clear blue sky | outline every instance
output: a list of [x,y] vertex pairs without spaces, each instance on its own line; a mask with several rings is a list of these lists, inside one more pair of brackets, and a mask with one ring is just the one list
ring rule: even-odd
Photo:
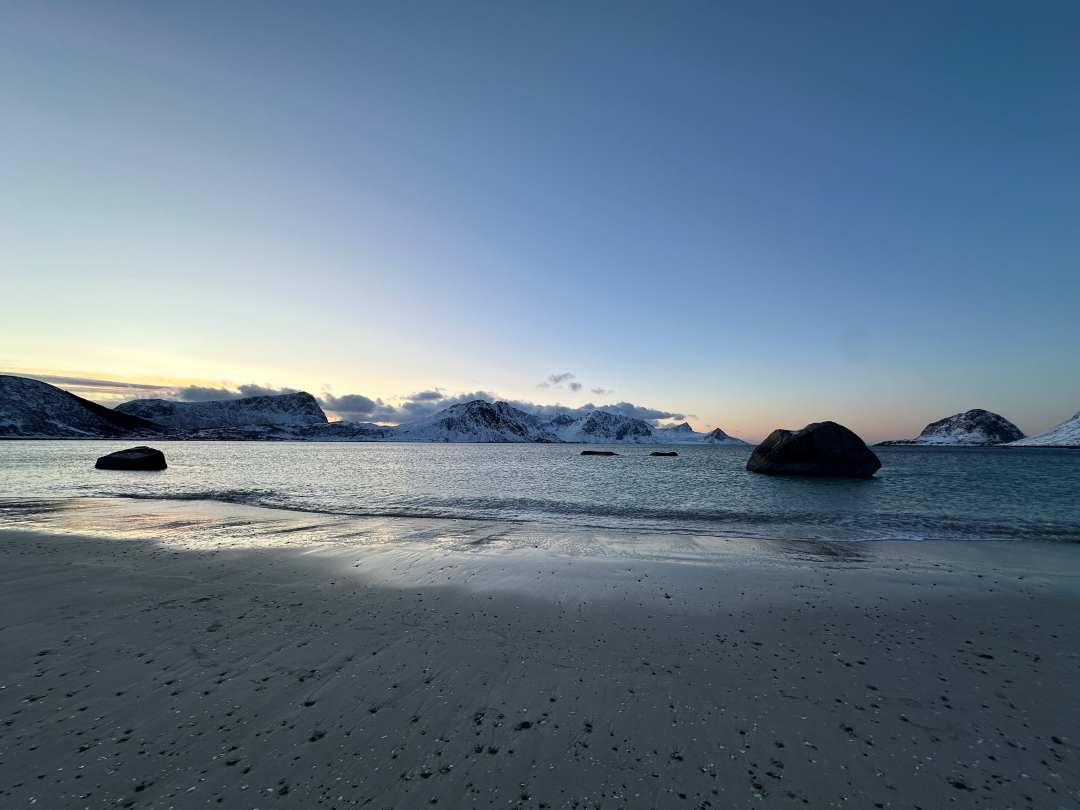
[[[148,382],[259,383],[390,399],[437,386],[450,393],[485,390],[516,399],[573,404],[622,400],[692,415],[692,422],[751,437],[821,418],[838,418],[873,439],[911,435],[932,419],[975,406],[999,411],[1032,433],[1080,409],[1080,3],[535,3],[7,2],[0,15],[0,265],[3,269],[0,367]],[[581,391],[537,387],[550,374],[568,370],[584,385]]]

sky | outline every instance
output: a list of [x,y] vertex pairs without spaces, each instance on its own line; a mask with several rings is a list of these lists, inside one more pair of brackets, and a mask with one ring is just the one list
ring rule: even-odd
[[13,2],[0,4],[0,371],[73,380],[63,386],[108,403],[159,390],[299,388],[326,398],[361,397],[399,415],[432,391],[446,401],[477,392],[522,402],[577,406],[622,403],[752,439],[820,419],[836,419],[870,440],[913,436],[929,421],[976,406],[999,412],[1033,434],[1080,410],[1080,3],[1005,3],[265,2]]

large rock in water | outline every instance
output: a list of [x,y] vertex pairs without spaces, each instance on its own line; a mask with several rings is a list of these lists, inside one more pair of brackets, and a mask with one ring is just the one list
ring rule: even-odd
[[95,465],[96,469],[121,470],[163,470],[167,468],[164,454],[159,450],[145,446],[141,446],[115,452],[98,458]]
[[746,465],[748,471],[772,475],[790,475],[865,478],[871,477],[881,466],[880,460],[853,431],[832,421],[811,423],[798,432],[780,429],[775,430],[753,451]]

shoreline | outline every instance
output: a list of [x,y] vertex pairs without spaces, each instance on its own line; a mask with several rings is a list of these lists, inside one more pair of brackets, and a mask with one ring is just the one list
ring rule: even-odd
[[111,537],[95,537],[81,514],[82,530],[0,529],[0,645],[0,716],[6,724],[0,756],[0,794],[6,807],[386,807],[940,807],[1071,807],[1080,797],[1080,705],[1080,549],[1062,544],[873,543],[831,554],[732,543],[709,559],[626,556],[618,544],[508,543],[499,532],[420,521],[324,521],[307,514],[265,516],[260,508],[141,501],[96,519],[113,523]]
[[[686,447],[743,448],[751,450],[762,442],[743,440],[738,443],[708,442],[667,442],[663,441],[643,442],[590,442],[569,440],[524,442],[446,441],[394,439],[314,439],[265,437],[219,438],[150,435],[146,436],[133,435],[120,437],[66,436],[32,436],[0,435],[0,442],[70,441],[116,443],[127,443],[143,441],[187,443],[191,442],[220,443],[329,444],[364,444],[443,445],[447,444],[478,445],[534,444],[541,445],[594,446],[635,448],[640,447]],[[921,449],[963,450],[970,449],[995,449],[1080,450],[1080,444],[1038,444],[1016,445],[1009,443],[977,445],[951,444],[921,444],[907,440],[886,440],[867,444],[869,448],[915,447]]]
[[611,526],[586,522],[558,523],[523,519],[389,513],[362,514],[190,496],[160,497],[130,494],[0,500],[0,530],[42,531],[94,537],[149,538],[184,548],[280,546],[279,538],[299,534],[309,542],[363,549],[402,542],[435,550],[497,545],[507,550],[539,549],[551,555],[711,565],[736,561],[763,565],[836,560],[934,565],[992,564],[1019,569],[1044,559],[1056,571],[1067,570],[1080,555],[1080,541],[1062,540],[967,539],[887,539],[857,540],[810,537],[755,536],[704,529]]

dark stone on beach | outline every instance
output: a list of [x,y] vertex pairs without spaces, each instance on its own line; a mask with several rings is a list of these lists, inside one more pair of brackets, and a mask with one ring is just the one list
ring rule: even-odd
[[614,456],[619,455],[612,451],[586,450],[583,450],[580,454],[584,456]]
[[160,450],[144,446],[140,446],[116,452],[98,458],[95,465],[96,469],[121,470],[146,470],[150,471],[163,470],[167,467],[164,455]]
[[769,475],[791,475],[860,478],[869,478],[881,467],[880,460],[853,431],[832,421],[808,424],[800,431],[775,430],[753,451],[746,465],[748,471]]
[[674,457],[678,456],[678,453],[674,451],[655,451],[650,453],[650,456],[665,457]]

